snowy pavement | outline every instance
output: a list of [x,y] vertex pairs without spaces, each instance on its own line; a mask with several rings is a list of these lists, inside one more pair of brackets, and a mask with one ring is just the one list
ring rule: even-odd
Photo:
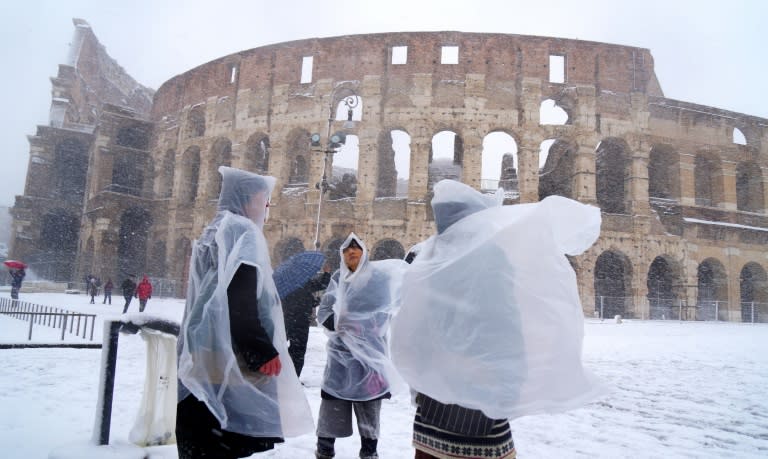
[[[625,321],[621,324],[588,320],[585,327],[584,363],[605,381],[606,393],[602,400],[565,414],[530,416],[511,422],[519,458],[768,458],[768,324],[758,324]],[[1,349],[0,372],[0,440],[4,458],[42,458],[66,445],[86,444],[92,436],[99,374],[100,349]],[[112,445],[125,445],[141,399],[145,366],[145,344],[136,334],[120,337],[111,434]],[[383,459],[413,458],[410,440],[413,411],[408,393],[401,393],[384,403],[379,453]],[[85,295],[28,294],[22,300],[98,315],[94,342],[100,342],[103,319],[122,312],[122,298],[114,297],[112,306],[90,305]],[[312,327],[306,365],[302,378],[315,417],[320,403],[319,390],[324,362],[324,334]],[[290,439],[274,450],[256,457],[295,459],[313,458],[314,435]],[[28,323],[0,316],[0,343],[26,342]],[[181,299],[150,299],[146,313],[180,321],[183,305]],[[359,438],[337,440],[337,458],[357,458]],[[34,326],[33,342],[59,342],[61,331]],[[150,458],[176,458],[175,447],[151,448]],[[89,342],[67,335],[66,342]],[[130,457],[111,450],[110,458]],[[136,314],[136,303],[128,314]]]

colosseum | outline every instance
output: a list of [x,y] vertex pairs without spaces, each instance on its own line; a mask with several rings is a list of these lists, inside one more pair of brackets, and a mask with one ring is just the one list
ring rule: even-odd
[[768,120],[664,97],[649,49],[549,37],[457,32],[389,33],[300,40],[245,50],[203,64],[165,82],[156,92],[139,84],[108,55],[85,20],[76,20],[70,56],[52,79],[50,122],[29,136],[30,152],[25,191],[15,201],[12,256],[27,261],[37,276],[74,283],[89,273],[120,280],[128,273],[145,273],[183,293],[191,244],[214,213],[220,181],[216,168],[227,164],[278,178],[266,231],[275,265],[296,251],[318,247],[333,254],[350,230],[366,239],[373,258],[402,257],[409,247],[434,233],[430,204],[431,185],[443,177],[456,178],[482,191],[505,190],[505,204],[534,202],[556,193],[602,208],[602,235],[589,251],[570,260],[577,275],[585,315],[692,320],[768,321],[768,219],[766,215]]

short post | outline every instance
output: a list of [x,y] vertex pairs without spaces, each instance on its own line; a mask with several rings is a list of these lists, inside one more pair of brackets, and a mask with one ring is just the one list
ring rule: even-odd
[[67,315],[65,314],[61,314],[61,341],[64,341],[67,325]]
[[719,321],[719,302],[717,301],[715,301],[715,320],[716,322]]
[[33,326],[33,322],[35,317],[35,314],[30,314],[29,323],[29,329],[28,336],[28,340],[31,341],[32,335]]
[[107,445],[109,441],[115,374],[119,331],[122,324],[118,321],[110,321],[105,323],[105,334],[103,342],[101,366],[100,385],[103,389],[103,392],[99,394],[93,440],[99,445]]
[[600,315],[601,321],[604,320],[604,297],[602,296],[600,296]]
[[752,301],[751,304],[751,323],[755,324],[755,318],[754,305],[754,301]]

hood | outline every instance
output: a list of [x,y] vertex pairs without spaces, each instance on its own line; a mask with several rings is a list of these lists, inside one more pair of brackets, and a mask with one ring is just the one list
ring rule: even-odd
[[[276,179],[270,176],[263,176],[243,170],[224,166],[220,166],[218,170],[222,177],[222,183],[221,190],[218,202],[218,211],[222,211],[226,210],[238,215],[246,216],[246,207],[251,196],[255,193],[262,191],[266,193],[267,199],[272,192],[275,185]],[[255,221],[262,222],[266,219],[268,210],[264,209],[264,218],[256,218]]]
[[486,195],[463,183],[446,179],[435,184],[433,188],[434,196],[431,203],[438,234],[442,233],[458,221],[474,213],[493,207],[502,206],[504,193],[500,187],[494,195]]
[[339,248],[340,264],[340,279],[345,279],[350,275],[350,271],[345,262],[344,261],[343,251],[351,244],[353,240],[361,247],[363,253],[355,273],[360,272],[361,270],[368,261],[368,250],[362,239],[353,232],[344,240],[344,241]]

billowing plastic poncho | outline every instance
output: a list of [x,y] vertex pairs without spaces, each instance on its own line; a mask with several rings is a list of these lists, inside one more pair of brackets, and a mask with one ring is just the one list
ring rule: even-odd
[[435,185],[432,203],[438,234],[424,242],[404,279],[401,308],[393,323],[391,349],[394,364],[410,387],[441,402],[479,410],[492,419],[508,419],[541,412],[558,412],[576,407],[594,398],[600,389],[594,377],[582,367],[583,315],[574,271],[564,254],[577,255],[591,246],[599,235],[601,219],[599,209],[559,196],[548,197],[539,203],[501,207],[501,195],[487,196],[459,182],[444,180]]
[[[222,187],[216,216],[193,246],[187,300],[178,346],[179,353],[178,376],[180,383],[179,402],[191,393],[199,400],[204,402],[225,430],[256,437],[289,437],[311,432],[313,428],[312,415],[286,349],[286,339],[281,305],[273,280],[268,248],[261,229],[268,209],[266,205],[275,182],[274,178],[221,166]],[[241,264],[257,267],[258,279],[256,290],[259,319],[279,354],[283,370],[275,378],[250,369],[233,351],[230,329],[227,287]]]
[[[333,314],[334,331],[327,330],[327,358],[322,387],[323,391],[340,399],[356,401],[372,400],[396,391],[400,380],[389,358],[388,337],[391,318],[399,301],[402,274],[408,266],[403,260],[390,260],[368,261],[368,251],[361,239],[352,233],[339,248],[342,262],[338,271],[334,274],[318,309],[318,322],[323,323]],[[359,264],[352,273],[344,262],[343,251],[354,239],[363,251]]]

